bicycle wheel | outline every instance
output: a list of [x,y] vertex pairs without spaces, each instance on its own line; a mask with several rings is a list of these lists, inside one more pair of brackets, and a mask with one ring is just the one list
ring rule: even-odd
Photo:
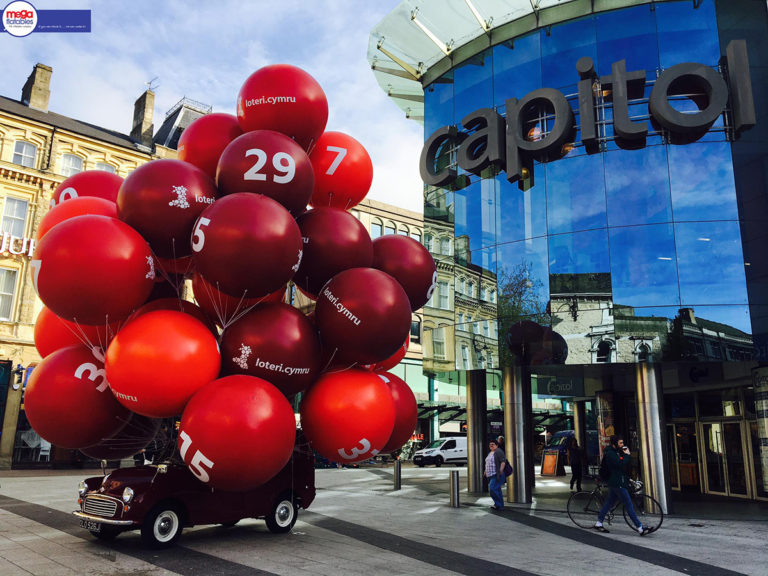
[[572,494],[567,503],[567,512],[571,520],[578,526],[582,528],[592,528],[595,524],[599,510],[602,506],[602,500],[599,495],[592,492],[581,491]]
[[[650,496],[642,494],[634,494],[630,496],[636,515],[644,527],[654,530],[658,530],[663,523],[664,514],[660,503]],[[636,529],[634,523],[629,516],[625,507],[623,513],[625,521],[631,528]]]

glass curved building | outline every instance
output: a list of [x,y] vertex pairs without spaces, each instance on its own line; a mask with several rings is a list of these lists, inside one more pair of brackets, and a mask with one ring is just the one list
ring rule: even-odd
[[550,433],[572,428],[594,466],[611,433],[623,433],[632,450],[636,472],[659,499],[672,505],[678,491],[754,499],[768,499],[768,339],[768,19],[765,2],[751,0],[617,1],[408,1],[402,2],[371,34],[369,58],[381,85],[409,117],[424,123],[425,144],[419,163],[425,183],[425,243],[438,263],[438,285],[424,315],[424,369],[439,391],[459,386],[466,399],[468,436],[476,454],[470,457],[470,488],[481,486],[480,461],[487,435],[502,431],[520,472],[509,486],[509,499],[528,501]]

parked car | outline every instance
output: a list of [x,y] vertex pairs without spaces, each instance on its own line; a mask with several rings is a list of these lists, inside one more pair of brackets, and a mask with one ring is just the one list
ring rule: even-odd
[[468,457],[467,452],[467,441],[466,437],[449,437],[435,440],[423,449],[416,451],[413,457],[413,463],[420,467],[431,464],[439,467],[444,463],[449,463],[457,466],[466,465]]
[[206,524],[234,525],[243,518],[264,518],[269,530],[276,533],[289,532],[296,522],[299,508],[308,508],[315,497],[314,453],[302,435],[298,434],[292,458],[278,474],[262,486],[246,492],[229,492],[216,490],[197,479],[181,461],[172,459],[161,464],[117,469],[106,475],[88,478],[79,483],[79,509],[72,513],[79,518],[81,526],[99,539],[111,540],[124,531],[140,529],[143,541],[149,546],[158,548],[170,546],[178,540],[184,527]]

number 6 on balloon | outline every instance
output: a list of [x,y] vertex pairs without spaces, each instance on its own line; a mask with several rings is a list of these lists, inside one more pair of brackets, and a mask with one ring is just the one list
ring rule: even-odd
[[[202,466],[206,466],[210,471],[213,467],[215,463],[206,457],[197,449],[188,465],[189,468],[196,477],[203,482],[208,483],[210,479],[208,472]],[[190,437],[185,431],[180,431],[180,437],[182,440],[182,444],[180,448],[180,454],[182,459],[185,459],[187,451],[192,446],[192,441]]]

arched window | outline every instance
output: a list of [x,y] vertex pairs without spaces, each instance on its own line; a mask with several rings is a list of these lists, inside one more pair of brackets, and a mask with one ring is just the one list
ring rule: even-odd
[[638,346],[637,351],[637,356],[638,362],[647,362],[649,359],[651,350],[647,343],[643,343]]
[[384,233],[384,235],[395,235],[396,233],[396,229],[394,223],[389,222],[385,224]]
[[397,233],[400,235],[407,236],[409,236],[409,232],[406,226],[399,226],[398,229]]
[[421,233],[419,230],[418,230],[411,231],[410,236],[413,239],[421,243],[422,238]]
[[13,163],[31,168],[35,168],[35,163],[37,148],[34,144],[23,141],[16,141],[14,146]]
[[83,159],[78,156],[71,154],[62,154],[62,167],[61,174],[67,177],[83,171]]
[[612,346],[611,342],[607,340],[603,340],[597,345],[596,356],[596,363],[611,363]]
[[371,239],[375,239],[382,236],[383,230],[382,222],[377,219],[373,219],[371,225]]
[[97,162],[94,169],[104,171],[114,174],[116,173],[116,168],[110,164],[109,164],[105,162]]

